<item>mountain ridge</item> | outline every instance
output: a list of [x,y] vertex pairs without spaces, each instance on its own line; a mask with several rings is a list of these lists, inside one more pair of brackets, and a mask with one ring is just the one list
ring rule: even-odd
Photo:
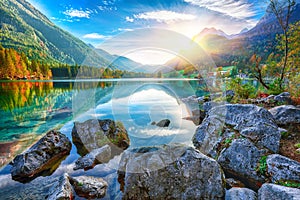
[[70,64],[82,64],[82,63],[95,66],[106,63],[106,61],[98,55],[86,44],[82,41],[66,31],[65,31],[54,24],[43,14],[35,8],[31,4],[24,0],[4,0],[0,2],[0,34],[1,38],[0,41],[3,47],[9,48],[13,48],[21,52],[25,52],[30,59],[38,59],[50,62],[60,62]]

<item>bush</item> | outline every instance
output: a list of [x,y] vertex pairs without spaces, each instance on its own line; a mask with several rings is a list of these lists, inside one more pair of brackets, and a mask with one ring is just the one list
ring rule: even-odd
[[279,87],[283,84],[280,83],[282,83],[279,78],[275,78],[273,82],[269,84],[269,88],[268,93],[270,94],[277,95],[283,92],[284,92],[284,87]]
[[227,89],[232,90],[235,92],[235,98],[242,99],[255,98],[256,94],[256,90],[254,86],[249,83],[242,83],[242,79],[240,78],[234,78],[229,81]]

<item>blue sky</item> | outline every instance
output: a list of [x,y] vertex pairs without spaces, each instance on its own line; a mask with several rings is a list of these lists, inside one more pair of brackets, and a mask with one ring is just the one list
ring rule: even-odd
[[190,37],[194,36],[198,33],[205,27],[215,27],[223,30],[229,34],[237,33],[244,28],[250,28],[255,25],[260,17],[264,14],[265,4],[263,1],[255,0],[164,0],[105,0],[63,0],[30,0],[28,1],[40,10],[54,23],[72,33],[76,36],[87,42],[94,44],[121,32],[138,28],[152,27],[159,28],[165,28],[176,31]]
[[197,34],[205,27],[214,27],[222,30],[229,34],[234,34],[239,32],[243,29],[253,27],[264,14],[266,6],[265,1],[255,0],[138,0],[63,0],[27,0],[31,3],[46,15],[52,22],[88,43],[92,44],[96,46],[104,41],[113,37],[125,31],[130,31],[141,28],[162,28],[177,32],[191,38]]

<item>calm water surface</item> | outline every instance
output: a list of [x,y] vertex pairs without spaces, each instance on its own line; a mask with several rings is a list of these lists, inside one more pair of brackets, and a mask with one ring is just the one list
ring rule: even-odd
[[[130,148],[172,143],[176,142],[191,145],[191,139],[196,128],[193,122],[181,119],[190,115],[191,111],[196,108],[197,104],[185,105],[180,99],[196,94],[205,95],[203,84],[197,80],[159,79],[130,79],[112,80],[83,80],[8,82],[0,82],[0,179],[0,196],[4,197],[13,187],[21,194],[25,186],[20,183],[11,180],[8,163],[19,153],[25,150],[48,131],[55,128],[67,135],[70,139],[74,121],[84,121],[88,119],[111,119],[123,122],[128,132],[131,142]],[[73,164],[79,156],[76,152],[76,148],[73,144],[71,154],[60,165],[58,169],[50,176],[55,176],[65,172],[75,175],[85,174],[103,177],[113,184],[109,189],[106,199],[118,197],[117,191],[119,187],[115,173],[120,158],[116,157],[107,164],[98,166],[86,172],[82,170],[73,171]],[[157,122],[166,118],[172,121],[168,128],[161,128],[151,125],[153,121]],[[27,185],[33,184],[38,181],[48,177],[39,177]]]

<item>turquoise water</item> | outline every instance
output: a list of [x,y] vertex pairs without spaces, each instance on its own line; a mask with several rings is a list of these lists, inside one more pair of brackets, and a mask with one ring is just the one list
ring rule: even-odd
[[[196,127],[191,121],[183,120],[182,118],[189,116],[192,110],[198,106],[196,103],[187,105],[182,102],[181,99],[195,94],[200,95],[204,94],[203,85],[198,80],[188,79],[127,79],[117,80],[112,79],[108,80],[80,80],[17,82],[0,82],[0,113],[1,117],[0,124],[0,179],[5,180],[10,187],[14,187],[14,182],[10,178],[8,162],[35,142],[41,136],[50,130],[56,128],[65,134],[71,139],[71,132],[74,121],[84,121],[88,119],[111,119],[122,122],[127,130],[131,141],[131,148],[142,146],[148,146],[178,142],[191,145],[191,139],[195,131]],[[76,147],[73,145],[71,153],[61,164],[54,174],[54,176],[66,171],[71,174],[79,174],[84,172],[74,172],[71,166],[79,156],[76,152]],[[151,125],[153,121],[157,122],[165,118],[170,119],[171,123],[168,128],[161,128]],[[93,175],[98,168],[86,172]],[[110,163],[117,163],[116,159]],[[112,164],[114,169],[117,164]]]

